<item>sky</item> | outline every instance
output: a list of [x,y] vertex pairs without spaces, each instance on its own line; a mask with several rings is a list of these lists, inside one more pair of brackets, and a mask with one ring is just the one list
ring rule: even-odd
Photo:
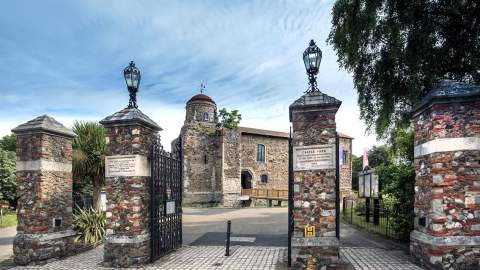
[[0,136],[9,134],[11,129],[40,115],[48,114],[70,128],[75,120],[98,121],[128,105],[128,95],[123,76],[123,69],[132,59],[141,71],[142,77],[138,95],[139,108],[162,127],[161,135],[163,145],[169,150],[171,140],[177,137],[185,117],[185,102],[199,91],[201,82],[206,85],[204,93],[214,99],[219,108],[238,109],[242,115],[241,126],[289,132],[288,106],[302,95],[308,86],[301,54],[313,38],[323,53],[318,80],[319,89],[343,102],[337,114],[337,131],[353,136],[353,153],[359,155],[376,143],[374,134],[365,134],[366,126],[359,116],[356,91],[353,86],[351,74],[339,68],[335,51],[326,43],[331,23],[331,11],[334,1],[303,0],[281,1],[274,0],[188,1],[96,1],[30,1],[16,0],[3,3],[0,19]]

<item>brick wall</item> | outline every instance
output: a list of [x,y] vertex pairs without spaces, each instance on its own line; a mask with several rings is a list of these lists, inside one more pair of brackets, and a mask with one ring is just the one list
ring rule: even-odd
[[[278,189],[288,189],[288,138],[282,138],[250,134],[242,134],[241,139],[241,166],[242,170],[247,170],[253,175],[252,184],[253,188]],[[257,161],[257,144],[261,144],[265,146],[265,162]],[[261,175],[268,175],[268,183],[261,183]]]
[[452,91],[459,87],[463,88],[467,86],[450,82],[444,82],[440,84],[441,93],[435,89],[417,109],[413,121],[415,132],[415,158],[414,165],[416,173],[415,194],[415,228],[411,236],[411,249],[413,254],[424,263],[438,269],[479,269],[480,247],[480,193],[480,141],[475,142],[480,136],[480,92],[476,95],[465,97],[470,91]]
[[17,208],[17,234],[14,240],[14,260],[18,264],[40,263],[49,259],[62,257],[71,253],[73,245],[72,210],[72,132],[50,117],[43,115],[23,124],[13,130],[17,136],[17,145],[16,149],[17,157],[17,193],[18,197]]

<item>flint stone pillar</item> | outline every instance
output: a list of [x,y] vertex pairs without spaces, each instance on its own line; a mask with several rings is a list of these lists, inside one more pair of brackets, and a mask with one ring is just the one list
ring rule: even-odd
[[480,269],[479,261],[480,257],[480,101],[480,87],[453,81],[441,81],[414,109],[413,121],[415,132],[414,164],[416,173],[415,192],[415,226],[411,236],[410,250],[426,267],[438,269]]
[[[291,121],[293,127],[292,140],[293,145],[294,205],[293,213],[294,229],[292,236],[292,269],[305,269],[313,266],[319,269],[323,266],[337,262],[339,258],[339,241],[336,235],[336,168],[337,164],[335,151],[336,133],[335,115],[342,102],[321,92],[305,93],[289,107]],[[306,226],[315,226],[315,237],[309,237],[303,234]],[[320,167],[304,160],[312,157],[323,159]]]
[[72,250],[75,232],[72,229],[72,144],[73,132],[68,129],[51,117],[43,115],[21,125],[11,130],[17,135],[16,154],[16,170],[18,203],[17,204],[17,233],[15,237],[13,247],[15,263],[22,265],[46,263],[50,259],[66,256]]
[[105,162],[107,205],[107,217],[106,236],[104,248],[104,265],[119,267],[130,267],[147,263],[150,258],[149,242],[150,238],[149,229],[149,196],[150,162],[149,158],[152,144],[158,139],[158,133],[161,129],[156,123],[136,108],[126,108],[108,117],[99,122],[106,128],[107,156]]

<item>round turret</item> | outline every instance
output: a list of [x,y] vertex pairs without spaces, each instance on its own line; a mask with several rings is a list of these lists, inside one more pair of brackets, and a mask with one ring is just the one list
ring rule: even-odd
[[201,122],[208,123],[217,123],[217,110],[216,103],[208,96],[204,94],[197,94],[188,101],[186,105],[186,116],[185,123]]

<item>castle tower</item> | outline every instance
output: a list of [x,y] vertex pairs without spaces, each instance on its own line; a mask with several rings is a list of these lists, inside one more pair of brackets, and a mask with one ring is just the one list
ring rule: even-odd
[[186,103],[186,115],[184,125],[181,130],[183,161],[183,179],[184,191],[183,205],[187,206],[192,205],[215,205],[221,202],[222,197],[221,174],[220,166],[217,163],[220,156],[219,151],[219,138],[217,128],[218,119],[216,103],[209,97],[202,93],[194,96]]

